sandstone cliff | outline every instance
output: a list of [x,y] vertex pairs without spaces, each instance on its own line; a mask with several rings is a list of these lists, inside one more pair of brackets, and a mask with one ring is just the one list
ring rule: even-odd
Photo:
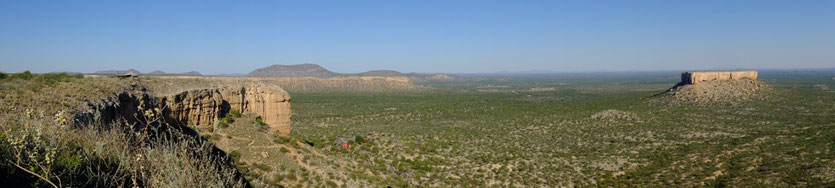
[[694,71],[692,72],[686,72],[682,73],[681,78],[682,84],[696,84],[707,81],[720,80],[733,80],[746,79],[757,80],[757,71]]
[[286,135],[290,133],[290,98],[288,93],[278,87],[256,86],[245,86],[241,87],[230,87],[207,89],[198,89],[185,91],[169,96],[163,97],[163,101],[167,104],[170,111],[167,116],[181,125],[208,126],[213,126],[216,121],[232,110],[236,110],[242,113],[247,113],[256,115],[269,125],[271,131]]
[[276,87],[256,86],[245,87],[230,89],[222,89],[221,93],[224,99],[231,109],[237,110],[243,113],[250,113],[258,115],[263,121],[269,125],[271,130],[276,131],[282,134],[286,135],[290,133],[290,118],[291,114],[290,107],[290,97],[288,93],[281,89]]

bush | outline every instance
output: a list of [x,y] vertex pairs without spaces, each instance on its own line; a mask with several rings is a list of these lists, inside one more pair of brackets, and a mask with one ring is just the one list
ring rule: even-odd
[[291,138],[287,136],[281,135],[276,135],[276,139],[274,139],[274,142],[278,144],[282,144],[290,142]]
[[227,115],[227,116],[232,117],[240,117],[242,116],[240,112],[238,110],[234,109],[232,109]]
[[255,163],[256,168],[260,169],[261,171],[268,172],[272,171],[271,167],[267,165],[259,163]]
[[72,79],[79,79],[83,78],[83,75],[79,74],[72,74],[72,75],[65,73],[50,73],[48,74],[41,74],[36,77],[39,80],[47,82],[63,82],[68,81]]
[[287,148],[283,147],[282,147],[278,150],[280,150],[280,152],[284,153],[288,153],[289,151]]
[[290,173],[285,177],[289,180],[290,180],[294,181],[297,180],[296,174],[294,173]]
[[358,143],[365,143],[365,138],[361,136],[356,136],[355,138],[355,142]]
[[235,161],[239,161],[241,155],[239,151],[235,150],[233,150],[233,151],[229,153],[229,157],[233,160]]
[[19,79],[28,80],[32,78],[33,78],[33,76],[30,71],[26,71],[19,73],[15,73],[10,76],[9,78],[15,79]]
[[263,128],[269,127],[267,126],[269,125],[264,122],[263,121],[261,118],[262,117],[257,117],[255,121],[256,121],[257,124]]
[[4,79],[8,77],[8,74],[1,72],[0,73],[0,79]]
[[235,121],[234,117],[231,115],[227,114],[226,116],[221,119],[220,120],[218,123],[218,127],[221,128],[225,128],[229,127],[229,125],[233,124]]
[[277,182],[281,182],[283,179],[283,177],[278,173],[274,175],[274,179],[273,181]]

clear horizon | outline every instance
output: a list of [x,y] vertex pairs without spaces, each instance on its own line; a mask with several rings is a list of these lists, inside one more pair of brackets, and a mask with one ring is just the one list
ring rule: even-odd
[[147,73],[156,70],[172,73],[195,71],[205,74],[244,73],[275,64],[317,64],[337,73],[354,73],[383,69],[405,72],[482,73],[540,71],[545,72],[598,72],[688,70],[727,68],[762,69],[810,69],[835,67],[835,4],[831,1],[647,1],[633,2],[611,1],[580,2],[558,1],[433,1],[391,2],[387,1],[275,2],[268,1],[236,3],[215,1],[185,2],[154,1],[132,2],[88,1],[56,2],[2,1],[0,9],[0,72],[87,72],[134,69]]

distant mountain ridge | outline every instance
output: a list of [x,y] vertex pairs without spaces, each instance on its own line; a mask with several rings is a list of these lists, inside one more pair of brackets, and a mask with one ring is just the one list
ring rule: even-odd
[[333,72],[315,64],[298,64],[296,65],[272,65],[268,67],[257,69],[246,75],[248,77],[307,77],[326,78],[342,76],[398,76],[409,77],[411,80],[419,82],[430,81],[453,81],[461,79],[456,76],[445,74],[435,74],[403,73],[392,70],[373,70],[361,73],[353,74],[342,74]]
[[133,69],[130,69],[126,70],[113,70],[97,71],[92,74],[109,75],[122,75],[131,73],[139,75],[143,74],[146,75],[182,75],[195,76],[199,76],[203,75],[199,72],[195,71],[186,72],[182,73],[167,73],[160,70],[156,70],[148,73],[143,73],[137,70]]

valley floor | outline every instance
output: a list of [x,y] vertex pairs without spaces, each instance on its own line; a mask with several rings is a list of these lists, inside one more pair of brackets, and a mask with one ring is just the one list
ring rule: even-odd
[[[835,184],[835,147],[835,93],[807,85],[777,83],[775,90],[749,101],[694,104],[678,102],[671,96],[650,97],[670,86],[662,84],[594,84],[561,86],[557,83],[539,82],[522,84],[491,83],[475,87],[454,87],[418,93],[293,93],[294,137],[312,142],[325,154],[349,163],[340,167],[349,175],[347,180],[382,185],[457,186],[511,186],[515,187],[616,185],[671,186],[821,186]],[[333,144],[337,138],[353,138],[358,134],[370,142],[345,149]]]

